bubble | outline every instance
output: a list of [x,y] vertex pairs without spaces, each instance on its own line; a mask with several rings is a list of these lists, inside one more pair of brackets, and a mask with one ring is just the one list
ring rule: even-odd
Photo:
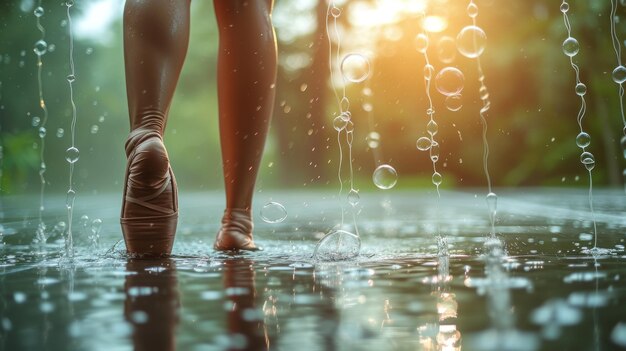
[[591,141],[591,138],[589,134],[584,132],[580,132],[577,136],[576,138],[576,142],[577,146],[581,148],[585,148],[589,146]]
[[70,163],[75,163],[79,158],[79,150],[75,147],[72,146],[66,150],[66,154],[65,159]]
[[397,172],[393,167],[387,164],[384,164],[377,167],[374,171],[372,177],[374,184],[380,189],[386,190],[392,188],[396,185],[398,177]]
[[570,57],[572,57],[576,55],[579,51],[580,47],[578,42],[575,38],[571,37],[569,37],[563,42],[562,47],[564,54]]
[[447,109],[453,112],[459,111],[462,107],[463,105],[462,96],[461,94],[457,94],[455,95],[451,95],[446,97],[445,101],[445,105]]
[[380,134],[374,131],[372,132],[370,132],[366,138],[367,146],[373,149],[374,149],[378,147],[380,143]]
[[626,67],[620,65],[613,70],[612,74],[612,78],[617,84],[621,84],[625,82],[626,82]]
[[92,125],[90,130],[91,134],[97,134],[99,130],[99,126],[97,125]]
[[33,50],[38,56],[40,56],[44,55],[47,51],[47,45],[46,41],[42,40],[38,40],[35,44]]
[[438,172],[434,172],[432,176],[432,183],[438,187],[441,185],[442,181],[442,175]]
[[76,192],[73,190],[71,189],[67,191],[66,198],[66,207],[69,209],[73,207],[74,201],[76,196]]
[[587,170],[590,171],[595,167],[595,159],[594,155],[589,152],[583,152],[580,157],[580,160]]
[[348,122],[348,121],[339,116],[333,119],[333,126],[335,130],[339,132],[345,128]]
[[32,118],[31,123],[33,127],[37,127],[40,123],[40,118],[35,116],[35,117]]
[[44,9],[40,6],[36,8],[35,7],[34,14],[36,17],[40,17],[44,15]]
[[586,85],[582,83],[578,83],[575,88],[575,90],[576,94],[580,96],[584,96],[586,94],[587,90],[587,89]]
[[330,10],[331,15],[336,18],[340,16],[342,11],[341,10],[341,9],[333,5],[333,6]]
[[351,53],[344,57],[341,63],[341,72],[345,79],[351,82],[358,83],[364,81],[369,76],[370,66],[369,61],[362,54]]
[[417,149],[421,151],[425,151],[429,150],[432,145],[431,139],[427,137],[421,137],[417,140],[416,145]]
[[463,74],[459,69],[452,67],[446,67],[439,72],[435,78],[435,85],[437,90],[442,94],[446,96],[458,95],[463,90],[464,84],[464,78]]
[[424,66],[424,79],[429,81],[430,80],[431,80],[435,70],[433,65],[429,64],[428,64]]
[[260,212],[260,216],[263,221],[267,223],[279,223],[285,220],[287,216],[287,212],[284,206],[277,202],[268,202],[262,207]]
[[443,36],[437,43],[437,54],[440,61],[447,64],[451,63],[455,59],[456,55],[456,50],[457,52],[456,45],[454,39],[448,36]]
[[336,261],[352,259],[358,256],[361,245],[361,239],[356,235],[344,230],[337,230],[332,232],[331,232],[322,238],[317,244],[314,253],[314,258],[318,260],[327,261]]
[[569,10],[569,4],[565,2],[563,2],[560,7],[560,11],[563,13],[567,13]]
[[478,7],[472,2],[471,1],[469,5],[468,5],[466,10],[469,17],[473,18],[477,17],[478,13]]
[[347,197],[348,203],[353,206],[353,207],[358,205],[360,200],[360,197],[357,190],[353,189],[351,189],[348,194]]
[[39,137],[43,139],[46,135],[47,132],[45,127],[40,127],[38,133]]
[[433,141],[430,150],[430,158],[432,162],[436,162],[438,161],[440,152],[439,143],[435,141]]
[[62,128],[58,128],[56,132],[56,136],[59,138],[63,137],[64,135],[64,129]]
[[69,83],[70,83],[74,82],[76,78],[75,75],[71,74],[66,77],[66,78]]
[[427,125],[427,129],[428,133],[432,136],[436,135],[438,131],[438,127],[437,123],[433,120],[430,120]]
[[468,58],[477,58],[484,52],[486,44],[486,35],[484,31],[479,27],[472,25],[464,27],[457,36],[456,41],[457,48],[459,52],[463,55]]
[[425,54],[427,51],[429,43],[428,37],[425,34],[421,33],[416,36],[415,41],[415,46],[417,51],[423,54]]

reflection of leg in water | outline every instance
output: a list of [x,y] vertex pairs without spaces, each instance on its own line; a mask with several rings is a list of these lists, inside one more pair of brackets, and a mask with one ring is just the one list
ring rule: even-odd
[[172,247],[178,217],[177,206],[176,184],[162,139],[171,102],[186,53],[189,35],[189,14],[190,0],[157,1],[127,0],[124,12],[124,50],[131,131],[126,143],[128,162],[121,219],[127,250],[132,253],[156,255],[169,254]]
[[[175,350],[175,330],[178,323],[179,296],[176,270],[173,260],[129,260],[126,271],[135,273],[126,276],[125,287],[126,298],[124,315],[126,320],[134,326],[132,338],[135,351],[146,350]],[[145,270],[150,267],[159,269]]]
[[243,350],[266,350],[270,348],[269,340],[265,339],[263,321],[262,317],[255,308],[255,297],[256,297],[254,268],[251,261],[244,259],[224,261],[224,288],[230,302],[232,302],[232,309],[228,311],[228,329],[232,343],[235,347],[232,349]]
[[270,16],[273,0],[246,1],[242,0],[215,0],[214,3],[220,35],[220,43],[218,61],[218,84],[220,133],[226,193],[226,209],[220,230],[216,239],[215,248],[219,250],[241,249],[252,250],[257,248],[252,239],[251,203],[257,174],[264,146],[274,102],[276,73],[276,44]]

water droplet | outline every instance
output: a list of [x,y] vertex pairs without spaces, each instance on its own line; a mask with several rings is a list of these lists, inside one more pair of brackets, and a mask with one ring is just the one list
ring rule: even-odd
[[87,55],[91,55],[93,52],[93,48],[89,47],[87,47],[85,52]]
[[344,111],[346,112],[342,112],[339,116],[341,118],[345,121],[347,122],[351,120],[351,112],[349,111]]
[[458,69],[454,67],[446,67],[440,71],[435,78],[435,85],[437,90],[442,94],[446,96],[458,95],[463,90],[464,84],[464,77],[462,72]]
[[31,123],[33,127],[37,127],[39,125],[40,121],[41,121],[39,117],[33,117],[31,121]]
[[454,112],[459,111],[462,107],[463,105],[462,96],[461,94],[457,94],[455,95],[447,96],[445,100],[445,105],[447,109]]
[[71,74],[66,77],[67,81],[71,83],[75,81],[76,78],[75,75]]
[[347,121],[346,128],[345,126],[346,132],[351,133],[354,131],[354,123],[351,121]]
[[589,134],[584,132],[582,132],[578,134],[576,138],[576,142],[577,146],[581,148],[585,148],[589,146],[591,141],[591,138]]
[[366,138],[367,146],[373,149],[374,149],[378,147],[380,142],[380,134],[374,131],[372,132],[370,132]]
[[487,38],[485,32],[479,27],[472,25],[464,27],[457,36],[456,41],[457,48],[462,55],[469,58],[476,58],[480,56],[484,51],[486,46],[486,42]]
[[432,162],[436,162],[439,160],[439,156],[440,152],[439,143],[435,141],[433,141],[430,150],[430,158]]
[[580,47],[578,42],[575,38],[571,37],[569,37],[563,42],[562,47],[564,54],[570,57],[572,57],[576,55],[579,51]]
[[442,181],[442,175],[438,172],[434,172],[432,176],[432,183],[438,187],[441,185]]
[[335,261],[351,259],[359,255],[361,244],[361,239],[356,235],[344,230],[336,230],[324,236],[317,244],[314,253],[314,258],[318,260],[329,261]]
[[422,54],[426,53],[428,48],[429,42],[428,38],[425,34],[421,33],[416,36],[415,41],[416,50]]
[[64,136],[64,129],[62,128],[58,128],[56,134],[57,137],[60,138]]
[[348,121],[339,116],[333,119],[333,126],[335,130],[339,132],[345,128],[348,122]]
[[369,76],[370,66],[369,61],[362,54],[351,53],[344,57],[341,63],[341,72],[345,79],[351,82],[358,83],[364,81]]
[[35,44],[33,50],[34,51],[36,55],[40,56],[44,55],[47,51],[47,45],[46,41],[42,40],[38,40]]
[[580,157],[580,160],[587,170],[590,171],[595,167],[595,159],[594,155],[589,152],[583,152]]
[[354,207],[358,205],[360,200],[360,197],[357,190],[353,189],[351,189],[348,194],[347,197],[348,203]]
[[372,178],[375,185],[379,188],[385,190],[393,188],[396,185],[398,177],[397,172],[393,167],[387,164],[384,164],[379,166],[374,170]]
[[333,5],[333,6],[330,11],[331,15],[336,18],[340,16],[342,11],[341,10],[341,9]]
[[36,17],[40,17],[44,15],[44,9],[40,6],[36,8],[35,7],[34,14]]
[[417,149],[421,151],[425,151],[429,150],[432,145],[431,139],[427,137],[421,137],[417,139],[416,145]]
[[66,150],[66,154],[65,159],[70,163],[75,163],[79,158],[79,150],[75,147],[72,146]]
[[620,65],[613,70],[612,74],[612,78],[617,84],[621,84],[625,82],[626,82],[626,67]]
[[424,66],[424,79],[427,80],[431,80],[435,70],[433,65],[429,64],[428,64]]
[[341,111],[348,111],[350,106],[350,103],[347,97],[343,96],[340,102],[340,107]]
[[438,131],[438,127],[437,123],[433,120],[430,120],[427,125],[427,129],[428,133],[432,136],[436,135]]
[[489,212],[492,217],[496,217],[495,216],[497,212],[497,202],[498,198],[496,194],[492,192],[491,192],[487,194],[486,199],[487,207]]
[[94,219],[91,224],[91,229],[92,233],[96,235],[100,233],[102,225],[102,220],[98,218],[96,219]]
[[287,216],[287,212],[284,206],[277,202],[268,202],[262,207],[260,212],[260,216],[263,221],[267,223],[279,223],[285,220]]
[[70,7],[74,5],[74,0],[67,0],[65,4],[66,4],[67,7]]
[[73,207],[74,201],[76,196],[76,192],[73,190],[71,189],[67,191],[66,198],[66,207],[69,209]]
[[99,130],[99,126],[97,125],[92,125],[90,130],[91,134],[97,134]]
[[448,36],[443,36],[437,43],[437,54],[440,61],[446,64],[453,62],[456,57],[457,47],[456,49],[456,44],[454,39]]
[[575,88],[575,90],[576,94],[580,96],[584,96],[586,94],[587,90],[587,89],[586,85],[582,83],[578,83]]
[[367,102],[363,103],[362,106],[363,110],[367,112],[371,112],[373,109],[373,105],[371,103]]
[[478,13],[478,7],[473,2],[469,2],[471,3],[467,6],[467,13],[469,17],[473,18],[477,17]]
[[47,132],[45,127],[40,127],[39,130],[38,134],[41,139],[42,137],[42,139],[46,136],[46,132]]
[[569,10],[569,4],[565,2],[563,2],[560,7],[560,11],[563,13],[567,13]]

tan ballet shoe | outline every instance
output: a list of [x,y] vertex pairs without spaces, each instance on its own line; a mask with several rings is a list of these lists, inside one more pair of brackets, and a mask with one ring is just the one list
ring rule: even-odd
[[240,250],[255,251],[260,249],[255,244],[253,240],[253,224],[251,216],[251,211],[248,209],[226,209],[221,222],[222,226],[217,234],[214,245],[214,249],[219,251]]

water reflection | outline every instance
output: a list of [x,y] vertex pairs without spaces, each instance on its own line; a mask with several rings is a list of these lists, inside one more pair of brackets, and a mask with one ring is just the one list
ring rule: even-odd
[[125,279],[124,289],[126,297],[124,308],[124,316],[126,321],[133,325],[132,342],[135,350],[176,350],[176,339],[175,334],[179,319],[180,298],[175,261],[170,259],[154,260],[131,260],[127,262],[126,269],[128,273]]

